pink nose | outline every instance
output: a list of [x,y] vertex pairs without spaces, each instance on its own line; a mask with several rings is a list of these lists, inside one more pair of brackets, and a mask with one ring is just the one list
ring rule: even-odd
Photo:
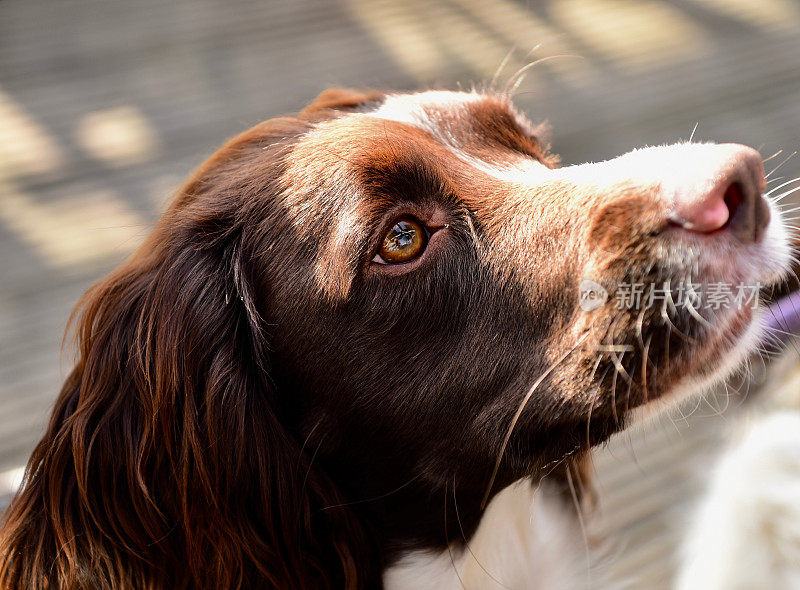
[[[692,232],[705,234],[721,230],[728,231],[746,244],[760,239],[770,220],[769,206],[762,194],[766,186],[761,159],[757,151],[741,145],[727,144],[717,146],[718,152],[716,157],[707,162],[698,162],[696,169],[692,174],[695,178],[681,189],[675,190],[673,205],[669,213],[670,222]],[[703,175],[703,182],[697,179]]]

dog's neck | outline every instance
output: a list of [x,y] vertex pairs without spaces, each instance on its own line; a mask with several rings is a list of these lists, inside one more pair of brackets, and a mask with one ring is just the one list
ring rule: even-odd
[[[391,561],[411,550],[428,550],[439,551],[452,544],[463,544],[473,536],[485,513],[482,503],[485,486],[457,486],[451,477],[434,487],[423,475],[413,475],[411,470],[396,465],[390,470],[378,465],[367,467],[361,465],[357,468],[351,464],[347,469],[327,468],[335,481],[349,483],[341,485],[349,507],[371,532],[385,561]],[[504,480],[491,497],[503,489]]]
[[[473,481],[456,483],[455,478],[441,478],[442,484],[436,488],[431,487],[430,480],[420,475],[407,475],[412,471],[395,466],[390,470],[384,465],[365,466],[349,461],[349,467],[336,469],[336,481],[359,482],[356,487],[345,490],[345,496],[350,499],[347,505],[372,533],[385,565],[416,551],[437,553],[446,550],[460,550],[470,544],[489,516],[497,512],[497,497],[507,497],[509,489],[531,489],[540,487],[544,475],[539,475],[519,479],[501,470],[488,498],[486,494],[489,477],[475,477]],[[574,512],[574,507],[583,500],[586,494],[585,454],[580,454],[548,469],[545,477],[547,489]],[[520,491],[513,496],[520,499]]]
[[526,479],[510,485],[494,497],[483,514],[475,531],[465,540],[461,537],[443,548],[409,550],[398,555],[384,572],[383,580],[386,590],[407,588],[457,590],[464,588],[509,588],[563,590],[586,587],[589,552],[574,505],[565,500],[563,493],[548,481],[537,485]]

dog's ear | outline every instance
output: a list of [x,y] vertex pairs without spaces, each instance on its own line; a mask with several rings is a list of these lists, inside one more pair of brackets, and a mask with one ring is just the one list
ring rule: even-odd
[[306,118],[312,118],[317,117],[325,113],[325,111],[345,111],[354,110],[367,104],[381,100],[385,95],[385,93],[377,90],[357,90],[351,89],[331,88],[320,93],[306,108],[301,111],[300,116]]
[[367,559],[358,552],[369,545],[357,520],[347,509],[321,510],[326,506],[345,504],[331,481],[312,464],[296,435],[287,429],[270,375],[267,335],[253,276],[257,274],[254,212],[276,174],[265,158],[293,126],[304,124],[283,119],[260,126],[227,144],[187,183],[144,246],[116,272],[92,288],[82,300],[77,328],[80,355],[60,394],[45,436],[31,457],[22,488],[9,508],[0,535],[0,588],[234,588],[357,587]]

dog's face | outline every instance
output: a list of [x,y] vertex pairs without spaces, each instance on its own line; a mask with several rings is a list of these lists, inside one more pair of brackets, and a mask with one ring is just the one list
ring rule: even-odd
[[[555,169],[544,138],[503,97],[476,94],[431,92],[385,97],[317,121],[285,152],[271,192],[259,196],[268,212],[258,269],[278,388],[293,395],[286,402],[308,444],[345,473],[368,465],[369,481],[390,479],[414,476],[438,486],[452,480],[460,489],[484,486],[502,451],[499,480],[507,483],[598,442],[623,425],[629,413],[649,400],[665,398],[680,386],[707,382],[732,368],[752,341],[754,310],[746,301],[708,306],[690,303],[687,293],[724,282],[732,298],[780,276],[788,260],[788,249],[780,221],[761,197],[764,181],[760,161],[741,146],[689,144],[639,150],[608,162]],[[693,227],[676,217],[676,208],[695,221],[711,223],[720,212],[698,202],[724,178],[731,182],[723,199],[730,219],[717,231]],[[606,301],[587,306],[582,289],[592,282],[606,291]],[[624,289],[644,290],[636,305],[623,305]],[[650,286],[658,290],[648,304]]]
[[229,141],[192,176],[138,253],[84,296],[78,325],[79,359],[62,389],[46,434],[30,459],[27,478],[0,530],[0,587],[69,587],[377,587],[382,567],[413,547],[432,549],[473,534],[490,494],[521,477],[542,475],[621,428],[634,410],[725,375],[753,344],[758,332],[752,290],[781,276],[790,258],[782,221],[763,196],[764,178],[759,155],[745,147],[687,144],[635,151],[608,162],[556,169],[543,137],[501,95],[441,92],[391,95],[332,91],[323,94],[295,118],[270,120]]

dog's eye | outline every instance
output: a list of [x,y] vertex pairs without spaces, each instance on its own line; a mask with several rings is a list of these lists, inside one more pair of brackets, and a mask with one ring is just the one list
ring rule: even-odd
[[398,219],[384,235],[382,239],[380,249],[374,261],[383,264],[397,264],[410,261],[417,257],[424,251],[427,241],[427,232],[421,223],[411,218],[406,217]]

